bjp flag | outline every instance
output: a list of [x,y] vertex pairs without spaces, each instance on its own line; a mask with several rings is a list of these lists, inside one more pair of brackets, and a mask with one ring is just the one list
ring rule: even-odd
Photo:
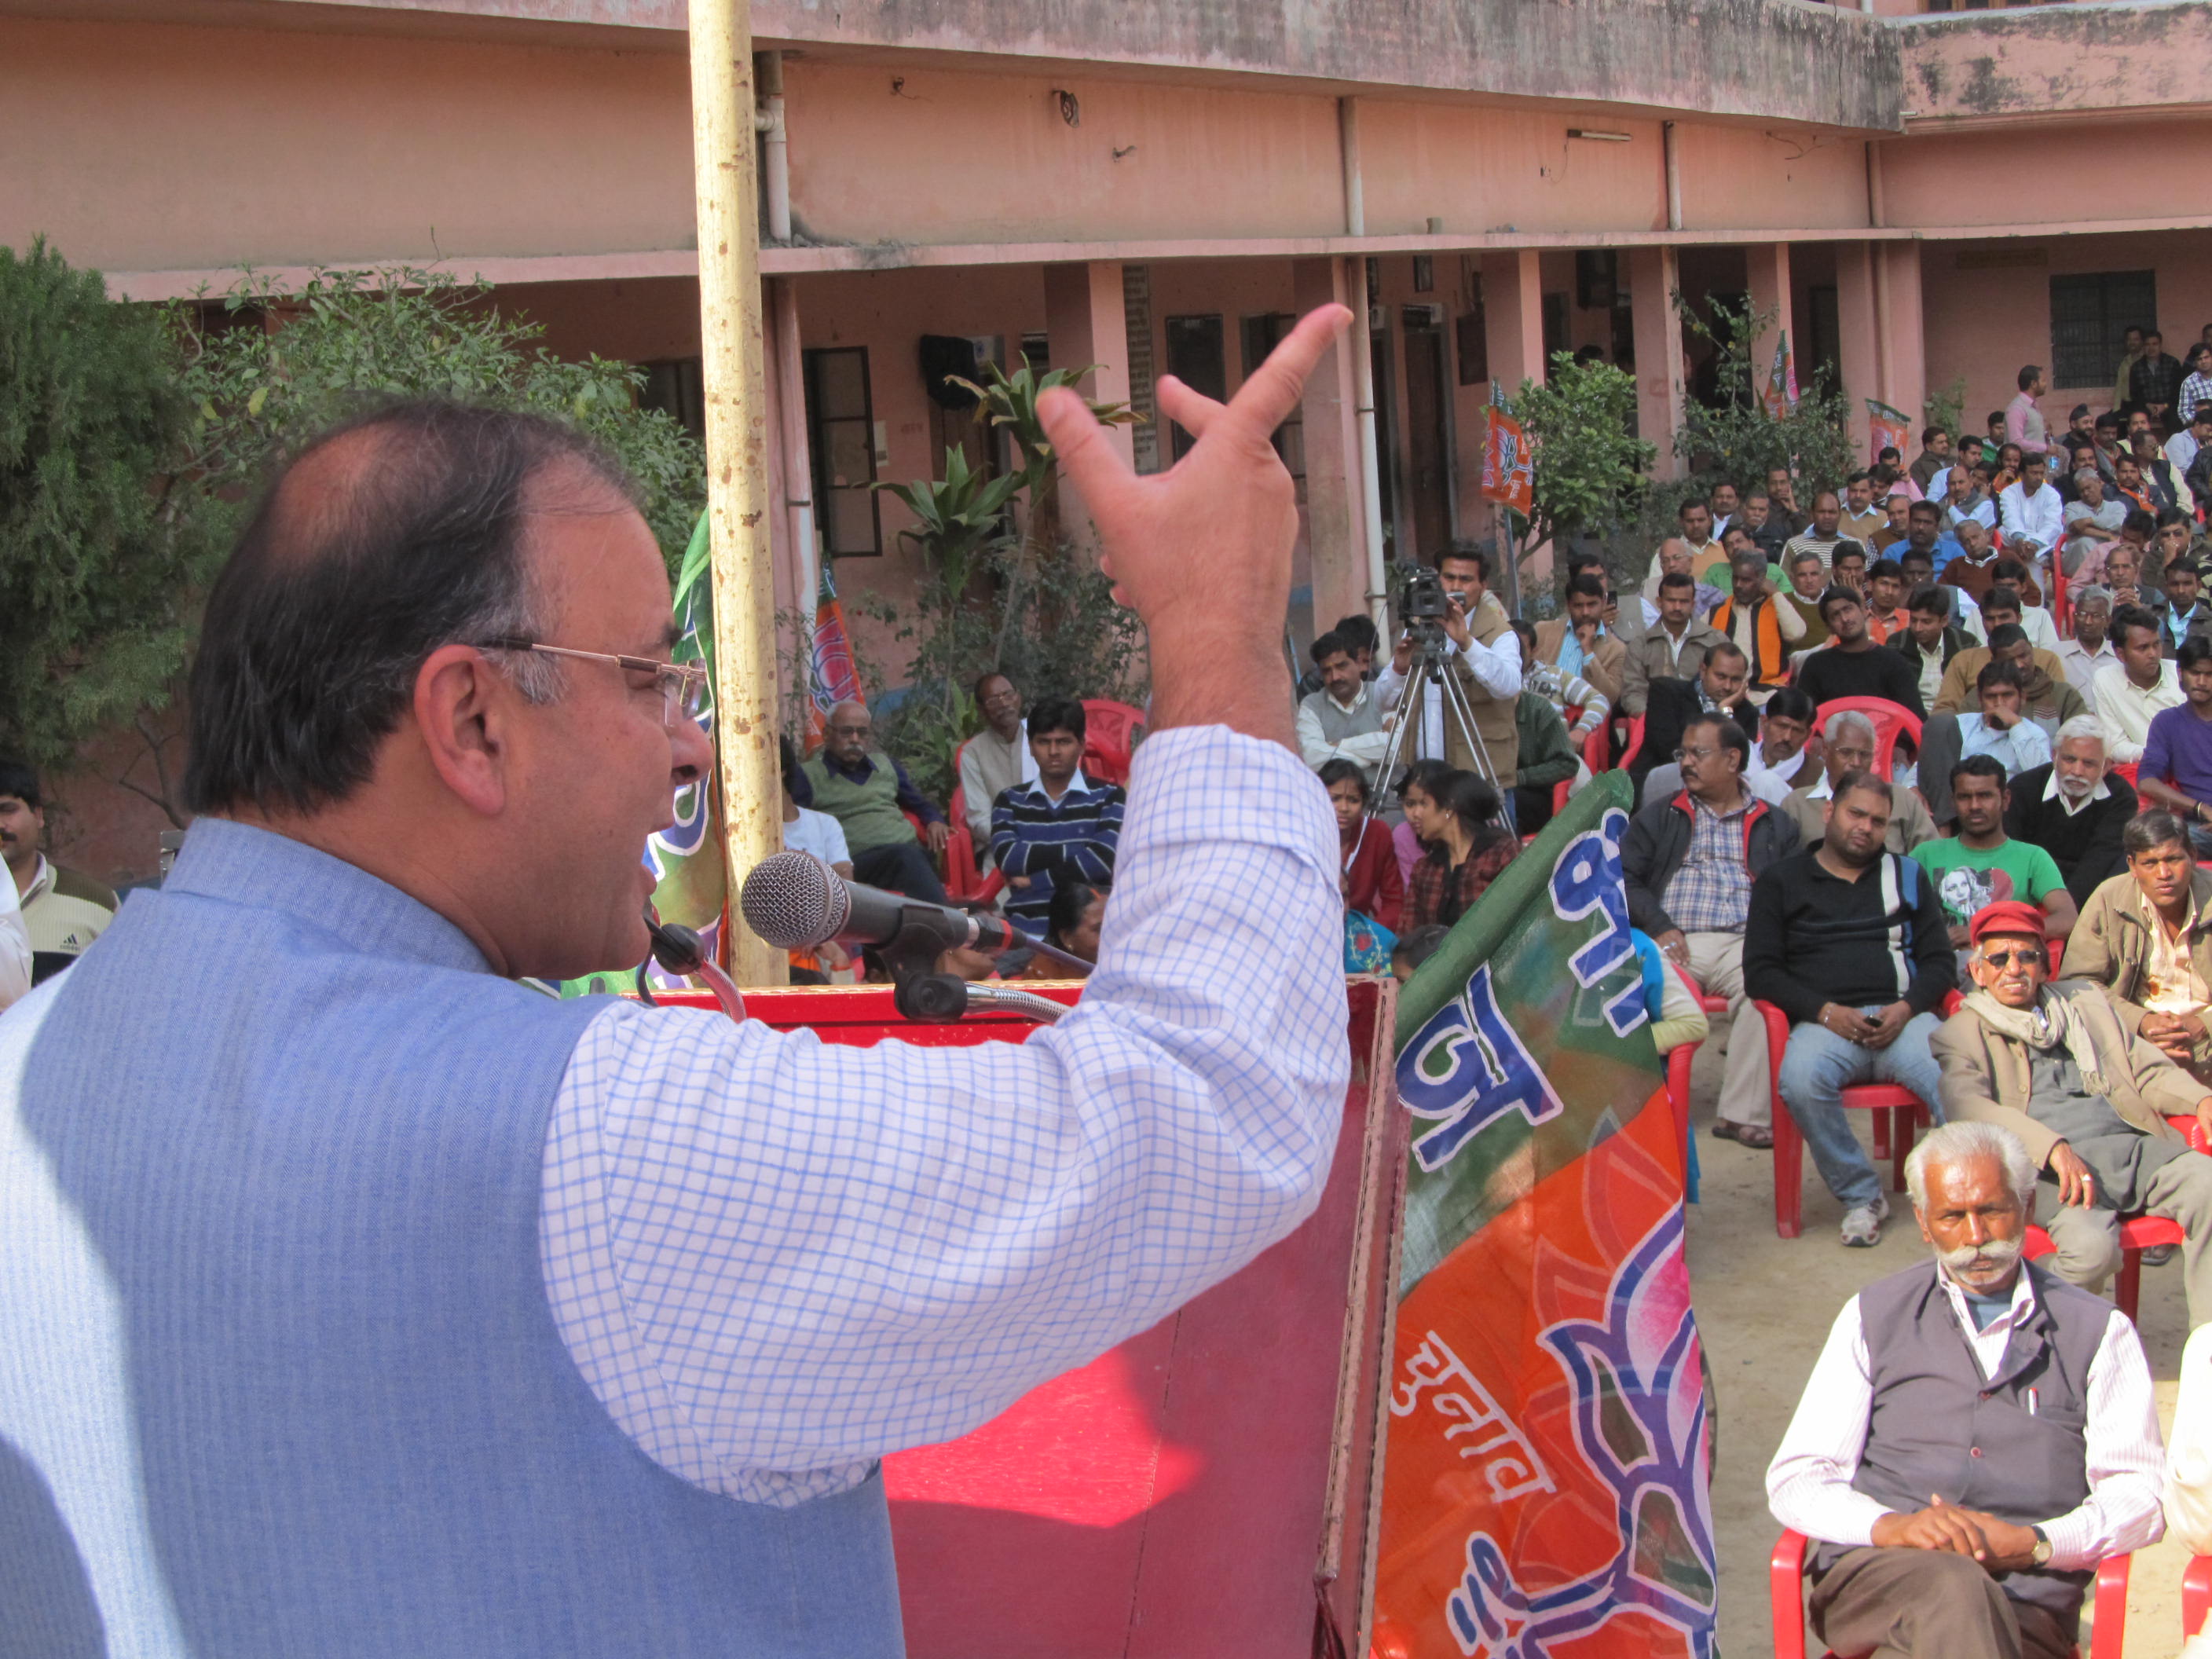
[[1904,412],[1875,398],[1864,399],[1869,419],[1870,434],[1869,457],[1878,457],[1885,447],[1895,447],[1901,456],[1905,451],[1910,431],[1910,419]]
[[1483,498],[1502,503],[1527,517],[1533,509],[1533,467],[1522,428],[1503,399],[1493,393],[1493,403],[1490,409],[1483,469],[1480,493]]
[[1387,1436],[1373,1651],[1386,1659],[1706,1659],[1715,1651],[1717,1578],[1703,1367],[1684,1261],[1683,1151],[1650,1033],[1638,957],[1631,940],[1620,862],[1629,789],[1618,773],[1601,775],[1502,875],[1406,988],[1398,1008],[1397,1085],[1414,1124]]
[[839,702],[862,700],[845,622],[829,563],[825,560],[821,569],[810,658],[807,752],[811,753],[821,746],[831,709]]

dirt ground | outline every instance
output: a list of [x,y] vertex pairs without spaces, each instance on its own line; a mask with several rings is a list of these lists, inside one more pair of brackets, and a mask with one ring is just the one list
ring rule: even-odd
[[[1780,1529],[1765,1506],[1764,1476],[1837,1311],[1863,1285],[1911,1264],[1925,1249],[1901,1194],[1879,1247],[1846,1250],[1837,1241],[1841,1212],[1806,1158],[1803,1235],[1786,1241],[1774,1232],[1772,1157],[1711,1138],[1708,1132],[1721,1073],[1717,1041],[1700,1050],[1693,1073],[1692,1118],[1703,1174],[1702,1202],[1689,1209],[1688,1253],[1693,1300],[1714,1380],[1717,1439],[1713,1504],[1721,1572],[1719,1650],[1724,1659],[1753,1659],[1773,1653],[1765,1565]],[[2179,1586],[2187,1558],[2179,1544],[2165,1541],[2135,1556],[2127,1614],[2125,1659],[2171,1659],[2181,1650]],[[2159,1389],[2162,1421],[2170,1424],[2179,1358],[2189,1326],[2178,1262],[2144,1272],[2139,1322]],[[1808,1654],[1822,1650],[1808,1635]]]

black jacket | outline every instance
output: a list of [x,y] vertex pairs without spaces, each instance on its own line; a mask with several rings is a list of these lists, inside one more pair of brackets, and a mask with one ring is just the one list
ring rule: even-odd
[[2005,833],[2011,838],[2043,847],[2057,863],[2078,907],[2085,905],[2098,885],[2125,867],[2121,836],[2124,825],[2140,810],[2137,793],[2116,774],[2108,774],[2105,781],[2110,795],[2069,817],[2057,801],[2043,799],[2055,768],[2049,763],[2023,772],[2009,781],[2009,802],[2004,819]]
[[[1661,678],[1649,681],[1643,741],[1628,768],[1639,792],[1648,774],[1656,767],[1671,763],[1689,720],[1706,712],[1700,693],[1700,682],[1688,678]],[[1743,698],[1726,711],[1756,742],[1759,710],[1747,698]]]
[[[1663,907],[1667,887],[1685,861],[1694,834],[1693,805],[1686,793],[1644,805],[1633,817],[1621,853],[1631,924],[1654,937],[1677,926]],[[1795,820],[1753,797],[1744,825],[1746,873],[1754,880],[1771,866],[1797,849],[1799,837]]]

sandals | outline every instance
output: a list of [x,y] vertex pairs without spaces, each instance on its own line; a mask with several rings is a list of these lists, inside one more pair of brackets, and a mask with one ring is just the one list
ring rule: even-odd
[[1711,1126],[1711,1133],[1716,1138],[1730,1140],[1752,1150],[1771,1150],[1774,1143],[1773,1131],[1769,1127],[1739,1123],[1725,1119],[1717,1119]]

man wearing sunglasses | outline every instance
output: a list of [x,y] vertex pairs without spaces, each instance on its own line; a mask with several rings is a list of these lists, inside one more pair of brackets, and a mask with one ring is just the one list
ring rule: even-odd
[[2045,1190],[2036,1217],[2057,1245],[2056,1270],[2070,1283],[2099,1291],[2122,1263],[2118,1226],[2123,1218],[2156,1214],[2183,1224],[2185,1280],[2192,1326],[2212,1316],[2212,1158],[2193,1152],[2167,1117],[2192,1117],[2212,1133],[2212,1094],[2152,1043],[2130,1032],[2112,1003],[2094,986],[2073,979],[2051,985],[2042,913],[2025,902],[2005,900],[1982,909],[1971,923],[1972,991],[1930,1043],[1942,1069],[1942,1096],[1946,1120],[1990,1121],[2018,1135],[2039,1170]]
[[187,792],[198,816],[161,891],[133,896],[92,951],[0,1017],[0,1535],[8,1556],[0,1628],[27,1650],[333,1659],[834,1659],[900,1651],[902,1626],[881,1458],[967,1433],[1040,1383],[1148,1328],[1291,1231],[1321,1200],[1349,1079],[1337,831],[1326,793],[1297,756],[1280,640],[1298,520],[1294,486],[1269,440],[1351,314],[1334,306],[1307,317],[1224,406],[1162,376],[1159,409],[1196,441],[1171,469],[1141,478],[1073,392],[1047,392],[1039,416],[1103,539],[1104,569],[1148,626],[1154,691],[1092,988],[1062,1022],[1018,1044],[849,1048],[689,1009],[543,995],[518,979],[568,977],[646,955],[644,846],[714,758],[668,657],[672,603],[662,553],[616,464],[554,421],[432,402],[381,410],[301,448],[275,482],[210,592],[191,682]]

